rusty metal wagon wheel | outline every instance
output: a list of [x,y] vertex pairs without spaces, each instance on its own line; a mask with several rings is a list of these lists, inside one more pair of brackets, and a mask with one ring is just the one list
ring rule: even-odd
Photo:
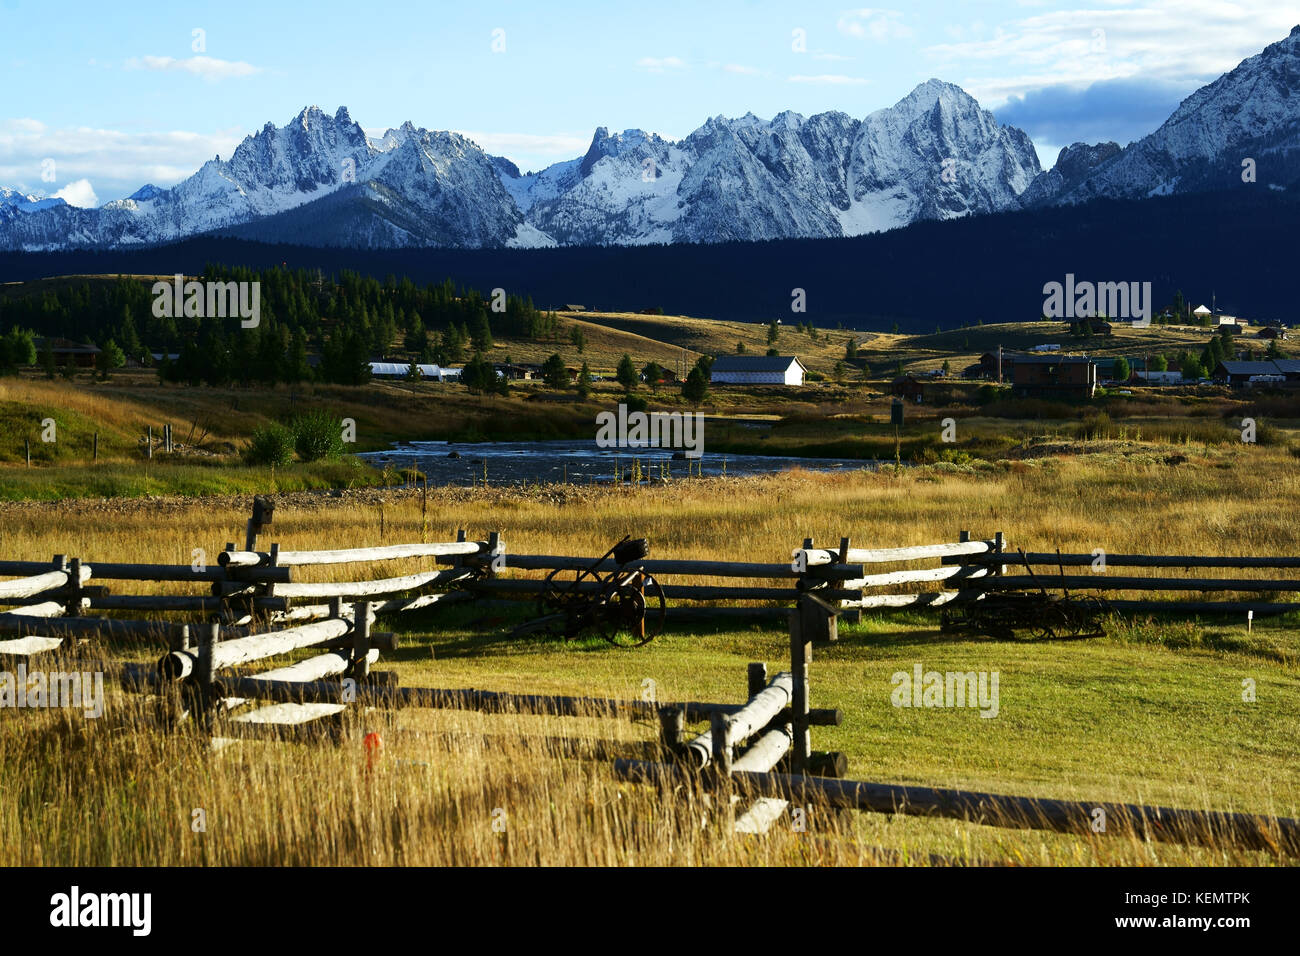
[[645,575],[643,579],[643,590],[631,584],[621,585],[611,592],[602,614],[601,632],[606,641],[618,647],[629,648],[642,646],[648,643],[661,633],[666,617],[666,599],[661,585],[652,577]]
[[544,580],[544,585],[537,599],[537,611],[539,616],[567,613],[573,602],[579,595],[578,581],[598,580],[580,570],[557,568],[549,573]]

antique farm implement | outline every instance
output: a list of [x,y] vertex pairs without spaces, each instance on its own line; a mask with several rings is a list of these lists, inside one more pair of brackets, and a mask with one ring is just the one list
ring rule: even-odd
[[[630,534],[589,565],[576,568],[556,568],[548,574],[537,600],[538,618],[518,628],[516,633],[544,630],[561,633],[568,640],[593,631],[615,646],[632,647],[644,645],[661,633],[666,616],[666,601],[662,587],[656,579],[642,570],[640,565],[650,552],[647,539],[632,539]],[[599,568],[610,559],[616,567],[603,573]]]
[[1060,597],[1050,594],[1033,570],[1022,548],[1020,554],[1029,576],[1040,588],[1035,592],[989,592],[980,600],[962,606],[945,608],[941,615],[941,630],[947,632],[972,632],[1002,639],[1030,638],[1034,639],[1087,638],[1105,636],[1101,621],[1110,611],[1108,603],[1102,598],[1074,598],[1064,586]]

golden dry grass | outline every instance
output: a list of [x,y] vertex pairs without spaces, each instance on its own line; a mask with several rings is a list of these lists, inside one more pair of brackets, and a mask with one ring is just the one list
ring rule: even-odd
[[[670,794],[613,780],[606,760],[565,759],[541,737],[569,736],[576,748],[642,756],[655,728],[622,722],[417,711],[352,715],[339,745],[246,742],[213,754],[185,733],[164,737],[150,722],[150,706],[114,691],[104,720],[86,721],[67,713],[7,713],[0,717],[0,768],[12,798],[0,804],[0,864],[718,864],[1002,862],[1039,864],[1241,864],[1271,859],[1228,846],[1197,848],[864,814],[845,819],[814,806],[812,833],[795,832],[784,820],[766,837],[738,836],[699,823],[709,811],[692,790]],[[1300,728],[1300,692],[1294,635],[1261,622],[1251,643],[1236,625],[1128,624],[1101,641],[1043,645],[943,640],[925,619],[880,617],[845,629],[840,645],[816,652],[813,669],[813,704],[845,710],[845,726],[814,730],[814,746],[846,752],[853,778],[1093,800],[1127,800],[1294,816],[1300,813],[1300,776],[1290,745]],[[627,531],[647,535],[657,556],[780,561],[804,536],[882,546],[952,540],[958,530],[1007,531],[1012,544],[1034,549],[1228,553],[1298,553],[1300,530],[1287,516],[1299,488],[1290,460],[1267,448],[1176,466],[1086,456],[971,477],[920,469],[900,477],[864,473],[682,482],[642,488],[445,489],[432,497],[425,527],[416,495],[370,491],[341,499],[300,494],[282,500],[271,538],[292,549],[356,546],[501,531],[511,552],[595,553]],[[664,635],[642,651],[499,637],[512,619],[481,622],[482,612],[448,611],[390,624],[405,631],[405,647],[383,663],[407,684],[635,698],[647,676],[658,682],[661,699],[739,699],[748,659],[779,668],[786,651],[781,632],[746,629]],[[215,552],[247,515],[247,499],[161,499],[149,502],[84,501],[0,506],[7,558],[42,559],[56,551],[96,559],[188,563],[196,546]],[[888,705],[889,673],[918,661],[931,668],[1000,669],[1004,683],[1003,719],[988,722],[969,712],[900,711]],[[417,562],[377,568],[317,569],[312,577],[399,573]],[[1243,674],[1259,681],[1260,704],[1252,708],[1233,703]],[[386,754],[369,771],[362,736],[380,733]],[[118,646],[108,656],[149,660],[157,649]],[[190,829],[195,807],[207,812],[207,832]]]

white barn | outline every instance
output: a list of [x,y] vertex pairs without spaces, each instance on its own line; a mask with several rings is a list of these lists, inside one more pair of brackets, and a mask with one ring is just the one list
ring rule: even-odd
[[[431,380],[441,382],[458,380],[461,370],[442,367],[435,364],[417,364],[421,380]],[[381,362],[370,362],[372,376],[378,378],[406,378],[410,368],[409,363]]]
[[796,356],[759,356],[725,355],[716,358],[711,369],[711,382],[717,384],[767,384],[803,386],[806,369]]

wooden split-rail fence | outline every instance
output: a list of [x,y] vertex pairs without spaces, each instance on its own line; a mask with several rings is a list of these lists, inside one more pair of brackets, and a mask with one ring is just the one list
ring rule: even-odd
[[[749,664],[747,701],[740,704],[630,700],[506,693],[472,688],[402,687],[394,673],[374,669],[382,651],[397,646],[394,636],[374,630],[377,617],[490,594],[536,595],[541,579],[504,580],[502,572],[583,568],[592,562],[576,556],[508,555],[498,533],[484,540],[402,545],[322,551],[256,550],[273,509],[262,501],[254,507],[242,551],[229,544],[212,567],[86,562],[57,555],[52,562],[0,562],[0,603],[0,659],[41,655],[94,634],[157,640],[163,652],[156,662],[114,664],[125,687],[160,700],[168,727],[192,726],[222,742],[241,737],[342,736],[348,710],[363,707],[418,707],[659,721],[660,760],[615,760],[617,775],[660,786],[692,782],[716,795],[727,827],[739,832],[763,832],[795,809],[821,808],[941,816],[993,825],[1092,833],[1100,809],[1109,833],[1193,843],[1223,841],[1295,856],[1300,853],[1300,821],[1243,814],[1035,798],[847,780],[843,754],[812,750],[811,727],[840,725],[842,713],[810,706],[809,666],[814,644],[836,638],[838,616],[865,609],[918,608],[970,601],[1004,590],[1060,586],[1063,575],[1012,573],[1020,562],[1096,570],[1098,555],[1010,554],[1000,533],[988,539],[889,549],[817,548],[807,539],[787,564],[668,560],[645,561],[645,570],[653,575],[773,580],[779,585],[670,585],[674,601],[782,602],[790,631],[790,667],[769,678],[765,663]],[[1300,582],[1249,578],[1164,578],[1090,573],[1063,576],[1065,587],[1084,589],[1217,591],[1294,591]],[[442,567],[389,578],[343,582],[295,582],[294,568],[431,558]],[[1300,568],[1300,559],[1167,557],[1109,555],[1106,568]],[[208,596],[112,595],[91,581],[196,582],[209,588]],[[1118,609],[1262,610],[1263,602],[1113,602]],[[203,614],[208,620],[183,622],[93,616],[91,611]],[[319,653],[289,665],[249,674],[246,667],[307,648]],[[867,566],[936,562],[938,566],[867,572]],[[905,593],[899,587],[938,584],[945,590]],[[1268,609],[1291,610],[1297,605],[1268,601]],[[685,728],[706,721],[709,728],[693,735]],[[753,609],[709,608],[730,613]]]

